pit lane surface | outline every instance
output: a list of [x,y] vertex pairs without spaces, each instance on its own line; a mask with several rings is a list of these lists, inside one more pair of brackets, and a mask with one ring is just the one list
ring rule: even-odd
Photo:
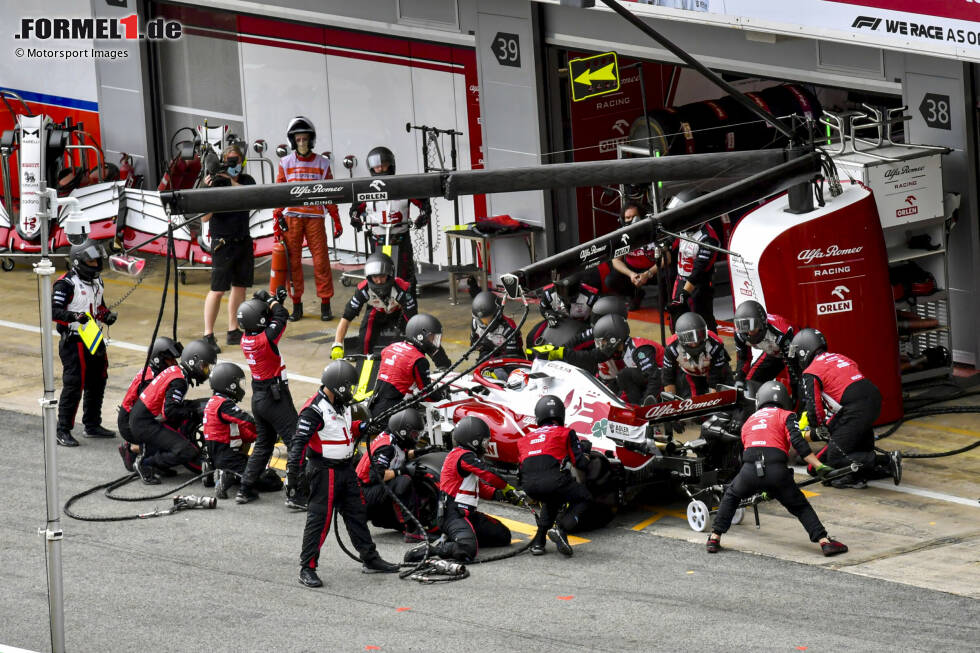
[[[562,559],[549,544],[549,555],[539,558],[528,555],[473,568],[469,580],[428,587],[390,575],[366,575],[339,550],[332,534],[324,547],[320,570],[326,586],[320,590],[307,590],[296,582],[303,514],[287,512],[278,496],[266,495],[257,503],[241,507],[228,500],[212,511],[196,510],[144,521],[99,523],[62,518],[67,646],[75,651],[238,651],[242,650],[331,651],[447,651],[706,650],[974,650],[980,638],[976,599],[733,550],[708,557],[699,533],[693,543],[660,536],[663,526],[680,520],[667,516],[638,532],[632,529],[643,515],[641,509],[619,516],[610,528],[589,534],[572,559]],[[47,651],[48,629],[43,541],[35,533],[44,520],[42,454],[38,417],[0,410],[0,548],[3,552],[0,645]],[[58,449],[62,503],[69,495],[121,475],[115,440],[84,440],[77,450]],[[792,535],[793,553],[801,562],[823,564],[826,560],[806,541],[799,526],[765,514],[759,540]],[[99,494],[81,501],[75,510],[87,514],[126,514],[134,505],[108,501]],[[396,560],[407,547],[392,534],[375,531],[382,556]],[[491,503],[488,510],[517,521],[529,522],[529,512]],[[853,542],[854,552],[834,560],[844,563],[861,557],[861,543]],[[143,485],[129,485],[120,493],[143,494]],[[138,506],[168,505],[163,499]],[[183,491],[202,493],[199,484]]]

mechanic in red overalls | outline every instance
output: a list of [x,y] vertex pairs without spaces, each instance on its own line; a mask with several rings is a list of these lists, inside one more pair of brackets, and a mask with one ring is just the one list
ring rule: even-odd
[[742,466],[737,475],[727,487],[712,525],[712,532],[706,544],[707,553],[716,553],[721,548],[720,538],[730,527],[733,516],[741,501],[762,491],[775,499],[800,521],[813,543],[819,543],[825,557],[847,552],[848,548],[843,544],[830,538],[809,502],[794,481],[793,472],[787,465],[790,444],[803,459],[815,467],[818,474],[824,476],[831,468],[820,463],[799,431],[797,415],[791,411],[792,399],[784,386],[777,381],[769,381],[762,385],[756,394],[757,410],[744,424],[741,431],[743,445]]
[[[764,307],[756,300],[748,300],[739,305],[734,314],[736,358],[736,383],[744,384],[748,382],[763,383],[775,379],[785,368],[788,372],[792,383],[791,396],[795,396],[799,383],[799,373],[789,354],[790,344],[797,330],[782,316],[767,313]],[[753,347],[763,352],[753,363]]]
[[391,573],[399,571],[398,565],[385,562],[378,553],[367,525],[367,510],[353,462],[356,446],[364,424],[360,421],[351,422],[352,385],[358,380],[355,368],[345,361],[334,361],[327,366],[321,376],[321,385],[317,393],[308,400],[300,412],[295,433],[289,446],[287,465],[287,484],[292,487],[298,486],[304,455],[306,459],[305,469],[310,491],[300,562],[300,583],[308,587],[319,587],[323,584],[316,571],[322,545],[328,535],[334,510],[343,515],[349,536],[362,561],[362,570],[366,573]]
[[[442,326],[440,321],[430,314],[420,313],[410,319],[405,328],[405,340],[394,343],[385,348],[381,354],[381,362],[370,402],[371,415],[379,416],[389,408],[400,402],[413,392],[417,392],[430,384],[428,355],[435,361],[440,352],[445,356],[441,346]],[[441,396],[441,390],[431,396],[430,401],[437,401]]]
[[369,518],[376,526],[395,528],[404,534],[406,542],[419,542],[425,537],[425,533],[419,533],[413,521],[404,515],[401,509],[389,496],[389,491],[410,510],[417,511],[417,497],[411,476],[406,473],[405,463],[429,452],[433,448],[416,446],[420,435],[424,428],[424,420],[415,408],[407,408],[391,416],[386,431],[373,438],[369,443],[367,453],[358,461],[356,472],[362,488]]
[[[605,285],[613,292],[629,300],[630,307],[634,309],[639,308],[644,297],[644,286],[657,282],[657,274],[660,266],[664,261],[664,254],[655,243],[649,243],[632,250],[622,256],[614,258],[611,263],[611,270],[604,280]],[[629,225],[649,212],[646,206],[636,203],[629,203],[623,210],[619,221],[621,226]]]
[[676,330],[675,334],[669,338],[664,349],[662,372],[663,390],[668,393],[678,394],[678,376],[683,375],[684,385],[680,386],[680,395],[693,397],[714,391],[722,384],[731,385],[734,381],[729,362],[730,357],[718,335],[713,331],[709,330],[702,316],[693,312],[688,312],[678,318],[675,324]]
[[376,251],[367,258],[364,269],[366,279],[360,282],[345,308],[335,334],[330,359],[337,360],[344,357],[344,340],[351,323],[366,305],[367,312],[361,326],[359,336],[362,346],[362,354],[370,355],[383,330],[387,327],[395,327],[400,332],[404,331],[404,326],[418,311],[417,301],[411,291],[409,282],[395,276],[394,265],[389,256]]
[[[281,438],[288,448],[296,427],[297,414],[293,404],[286,376],[285,365],[278,347],[287,325],[288,313],[281,303],[286,297],[285,289],[280,287],[273,298],[266,289],[256,292],[252,298],[240,306],[237,317],[240,327],[245,333],[240,344],[252,377],[252,413],[256,422],[257,438],[243,475],[235,499],[238,504],[248,503],[258,498],[257,486],[260,475],[268,464],[277,440]],[[306,502],[299,487],[286,487],[286,507],[298,510],[305,509]]]
[[[480,547],[502,547],[511,544],[511,532],[504,523],[477,510],[480,498],[506,500],[518,506],[520,502],[516,490],[497,475],[490,471],[480,457],[490,439],[490,429],[484,421],[476,417],[468,416],[459,421],[453,431],[454,448],[445,458],[440,477],[440,496],[442,517],[440,525],[444,537],[430,548],[432,555],[465,563],[475,559]],[[426,544],[406,552],[405,562],[418,562],[425,554]]]
[[214,468],[215,496],[219,499],[227,499],[230,487],[237,483],[247,464],[249,444],[257,438],[254,418],[237,405],[245,396],[245,373],[236,363],[223,362],[216,365],[209,376],[209,383],[213,392],[204,409],[203,429],[206,447]]
[[167,337],[158,337],[154,342],[151,348],[148,366],[137,373],[130,385],[118,410],[117,424],[120,434],[126,442],[120,445],[118,449],[127,471],[134,472],[134,460],[140,450],[139,442],[132,433],[129,424],[131,410],[140,394],[157,374],[169,367],[177,364],[183,349],[182,344]]
[[545,537],[550,538],[563,556],[572,556],[573,552],[564,529],[558,521],[559,511],[564,509],[573,522],[578,522],[592,498],[588,490],[574,479],[562,466],[566,458],[579,470],[588,467],[591,444],[588,440],[581,441],[575,431],[564,426],[565,406],[559,398],[553,395],[545,395],[535,405],[536,426],[518,441],[521,487],[529,496],[540,502],[542,507],[537,516],[537,530],[530,546],[531,553],[536,556],[545,554]]
[[168,367],[155,377],[141,393],[133,406],[130,416],[130,428],[134,437],[142,446],[142,453],[134,460],[134,468],[145,484],[159,484],[158,470],[168,470],[173,466],[190,463],[198,456],[197,448],[179,431],[186,420],[192,420],[198,415],[199,407],[185,398],[190,383],[196,385],[203,383],[208,377],[211,367],[216,363],[216,355],[212,346],[203,338],[189,343],[183,350],[178,364]]
[[882,399],[879,389],[862,374],[854,361],[840,354],[828,352],[826,338],[816,329],[807,328],[800,331],[792,340],[791,350],[802,370],[803,399],[813,439],[828,440],[827,446],[816,455],[832,467],[841,467],[857,462],[861,467],[860,471],[832,481],[831,486],[839,488],[865,488],[867,479],[892,477],[897,485],[901,481],[901,453],[876,454],[873,426],[879,415]]

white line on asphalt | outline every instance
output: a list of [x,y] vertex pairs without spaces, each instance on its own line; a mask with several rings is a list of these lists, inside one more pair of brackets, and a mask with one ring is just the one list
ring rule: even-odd
[[[913,486],[904,485],[896,486],[891,481],[869,481],[868,485],[877,488],[929,498],[972,507],[980,507],[980,503],[975,499],[963,498]],[[809,477],[804,466],[793,466],[794,473]]]
[[[4,320],[0,320],[0,327],[3,327],[40,334],[40,327],[33,325],[29,325],[12,322]],[[113,339],[108,340],[110,346],[139,352],[146,354],[146,346]],[[292,373],[288,373],[288,379],[320,386],[320,380],[315,378]],[[60,337],[56,330],[51,330],[55,338]]]

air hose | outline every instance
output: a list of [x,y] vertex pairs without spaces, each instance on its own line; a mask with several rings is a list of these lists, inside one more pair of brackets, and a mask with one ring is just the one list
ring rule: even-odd
[[[907,421],[932,415],[975,413],[980,413],[980,407],[951,407],[949,408],[924,408],[909,412],[884,432],[875,436],[876,441],[889,437],[893,434]],[[969,451],[980,446],[980,440],[971,444],[954,450],[932,453],[901,452],[902,458],[919,459],[937,458],[957,455]],[[947,401],[958,398],[961,396],[975,393],[962,393],[964,394],[942,401]],[[880,448],[875,447],[876,451],[886,452]]]
[[138,474],[134,473],[128,474],[109,482],[98,485],[73,496],[66,501],[63,510],[67,516],[80,521],[103,522],[123,521],[152,518],[169,515],[184,509],[196,507],[212,508],[216,507],[216,500],[212,497],[200,497],[191,495],[174,497],[172,506],[164,511],[156,508],[151,512],[117,516],[87,516],[78,514],[72,511],[71,507],[79,500],[100,490],[105,489],[105,496],[112,500],[128,502],[147,501],[165,498],[177,491],[200,480],[205,477],[213,474],[215,470],[209,470],[193,477],[177,486],[159,494],[136,497],[124,497],[113,495],[113,491],[138,478]]

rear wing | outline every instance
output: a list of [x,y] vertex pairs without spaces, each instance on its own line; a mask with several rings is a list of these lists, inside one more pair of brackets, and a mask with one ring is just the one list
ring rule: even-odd
[[644,406],[630,405],[625,408],[611,406],[609,416],[611,420],[627,423],[650,423],[654,424],[691,418],[703,415],[736,408],[740,405],[743,399],[743,391],[734,388],[698,396],[693,398],[682,398]]

